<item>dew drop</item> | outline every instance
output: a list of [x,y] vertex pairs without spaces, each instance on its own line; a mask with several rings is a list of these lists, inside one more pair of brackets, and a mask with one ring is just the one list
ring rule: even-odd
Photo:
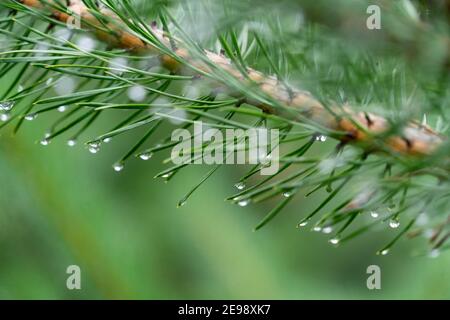
[[436,258],[440,255],[440,251],[438,249],[434,249],[429,253],[429,257],[432,258]]
[[292,197],[294,195],[295,191],[293,190],[290,190],[283,192],[283,197],[288,198]]
[[192,99],[197,99],[199,96],[199,88],[198,88],[195,86],[186,86],[184,89],[183,95],[187,98]]
[[329,242],[334,245],[335,245],[339,244],[340,240],[338,237],[337,237],[330,239]]
[[79,39],[76,44],[77,44],[78,47],[84,51],[90,52],[94,50],[96,47],[97,43],[93,38],[86,36],[84,36]]
[[70,147],[74,147],[77,143],[78,142],[74,139],[71,139],[67,141],[67,145]]
[[10,115],[7,113],[4,113],[0,114],[0,121],[5,122],[9,120],[10,119]]
[[19,93],[23,91],[24,89],[25,88],[21,85],[19,85],[17,89],[17,93],[18,91]]
[[1,102],[0,105],[0,110],[6,111],[10,111],[14,106],[15,102],[11,101],[7,101],[5,102]]
[[188,114],[185,110],[181,109],[171,109],[174,110],[170,112],[170,116],[168,119],[170,123],[177,125],[184,123],[188,116]]
[[48,80],[47,78],[46,85],[48,85],[52,84],[53,80],[53,78],[49,78]]
[[385,249],[381,251],[378,253],[381,255],[387,255],[389,253],[389,249]]
[[139,157],[142,160],[146,161],[152,158],[153,154],[151,153],[142,153],[144,154],[140,154]]
[[320,135],[316,136],[316,141],[322,142],[326,142],[327,140],[327,136],[323,135]]
[[423,232],[423,236],[428,239],[432,238],[435,234],[435,231],[432,229],[428,229]]
[[25,120],[30,121],[32,121],[36,119],[38,115],[37,113],[32,113],[30,114],[29,114],[25,116]]
[[105,138],[101,141],[105,143],[109,143],[113,140],[112,139],[111,137],[106,137],[108,138]]
[[40,144],[43,146],[48,146],[50,144],[50,140],[46,138],[44,138],[44,139],[40,141]]
[[167,173],[161,176],[161,177],[165,179],[169,178],[172,174],[173,173]]
[[127,69],[128,65],[128,61],[126,58],[118,57],[110,60],[109,63],[110,72],[114,73],[115,74],[121,74]]
[[248,205],[250,201],[247,199],[245,199],[238,202],[238,204],[239,206],[244,207]]
[[[69,40],[72,34],[72,31],[69,26],[68,28],[61,29],[55,32],[54,35],[59,40],[64,42]],[[73,26],[71,25],[71,27],[75,27]]]
[[329,226],[324,228],[323,227],[322,232],[326,234],[330,234],[333,230],[332,227]]
[[127,95],[130,100],[136,102],[140,102],[144,101],[147,95],[147,91],[143,86],[139,85],[135,85],[135,86],[130,87],[127,92]]
[[246,186],[244,182],[239,182],[235,184],[235,187],[239,190],[243,190]]
[[188,202],[184,199],[178,202],[178,207],[181,207],[186,205],[187,203]]
[[99,152],[100,150],[100,143],[98,142],[92,142],[88,144],[88,149],[90,153],[95,154]]
[[121,162],[114,164],[113,167],[114,171],[119,172],[121,172],[124,168],[124,164]]
[[425,212],[422,212],[422,213],[418,215],[416,222],[416,225],[420,226],[424,226],[425,225],[429,222],[429,218]]
[[69,95],[75,92],[77,83],[75,79],[69,76],[64,76],[59,79],[59,81],[53,87],[53,88],[57,95],[62,96]]
[[313,231],[318,232],[319,232],[323,229],[319,226],[315,226],[313,229]]
[[67,110],[67,106],[63,105],[64,106],[60,106],[57,108],[58,112],[61,112],[62,113],[66,111]]
[[400,222],[399,221],[395,219],[391,219],[389,223],[389,226],[394,229],[399,227],[400,226]]
[[379,213],[374,211],[371,211],[370,214],[372,218],[378,218],[379,217]]
[[95,154],[99,152],[99,148],[93,147],[89,147],[88,149],[90,153]]
[[308,223],[307,219],[306,221],[303,221],[298,224],[299,227],[305,227]]

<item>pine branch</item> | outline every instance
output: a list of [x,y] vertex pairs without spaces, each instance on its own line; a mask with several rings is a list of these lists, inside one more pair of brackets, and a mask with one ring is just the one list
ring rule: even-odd
[[[199,71],[203,75],[210,74],[212,65],[219,67],[240,82],[244,82],[252,87],[257,86],[268,102],[262,102],[249,97],[243,98],[246,103],[261,108],[264,112],[294,118],[300,121],[307,119],[333,132],[335,137],[346,143],[356,143],[370,152],[382,150],[410,155],[428,155],[434,152],[442,143],[445,138],[434,131],[426,125],[415,122],[406,123],[400,133],[391,127],[388,120],[381,116],[367,112],[357,112],[350,106],[337,106],[333,104],[326,106],[308,93],[294,88],[288,88],[276,78],[266,75],[247,66],[243,72],[228,57],[202,49],[207,61],[200,61],[189,52],[182,43],[173,38],[162,30],[158,29],[153,25],[149,31],[166,50],[162,50],[151,43],[146,42],[126,28],[122,21],[110,10],[106,9],[101,10],[102,16],[93,15],[87,6],[80,0],[70,0],[67,8],[56,8],[53,1],[39,0],[21,0],[24,5],[50,11],[53,17],[64,23],[71,17],[67,12],[74,12],[79,13],[82,27],[92,31],[98,38],[115,47],[126,49],[137,54],[159,54],[162,65],[172,72],[177,73],[185,71],[184,65],[188,65],[194,72]],[[242,96],[234,91],[233,88],[226,88],[228,94]],[[105,28],[112,32],[106,33]],[[107,21],[106,26],[102,18]]]
[[[450,225],[448,220],[449,146],[442,123],[446,116],[448,74],[443,69],[431,74],[431,84],[425,75],[408,83],[396,73],[397,67],[404,68],[401,59],[394,58],[378,69],[379,60],[370,55],[349,55],[349,51],[325,52],[324,71],[309,44],[320,42],[319,51],[332,37],[315,36],[315,27],[305,28],[302,35],[285,33],[281,28],[270,37],[259,31],[249,31],[245,23],[239,35],[233,25],[250,12],[239,7],[218,27],[212,27],[215,43],[195,40],[178,23],[185,18],[194,24],[188,2],[181,1],[181,13],[174,10],[176,18],[163,6],[157,7],[156,13],[161,25],[145,22],[135,8],[147,7],[147,2],[134,1],[93,0],[11,0],[1,5],[11,10],[10,15],[0,19],[0,34],[8,36],[8,51],[0,53],[0,75],[16,70],[0,102],[1,128],[18,119],[14,132],[18,131],[24,122],[51,111],[70,109],[55,122],[40,144],[47,145],[55,138],[75,129],[67,143],[72,148],[80,136],[109,110],[125,110],[129,113],[109,130],[86,143],[90,152],[97,153],[102,145],[119,135],[145,128],[140,138],[130,145],[113,167],[116,172],[123,171],[126,162],[134,155],[146,161],[154,154],[179,145],[169,137],[145,150],[140,150],[167,119],[181,121],[183,129],[189,129],[200,118],[206,126],[220,129],[237,128],[244,129],[275,126],[280,130],[280,143],[284,145],[291,143],[289,152],[279,158],[281,166],[278,172],[250,186],[244,186],[263,168],[264,164],[254,165],[236,185],[238,192],[227,199],[242,206],[282,196],[278,203],[254,229],[260,229],[277,216],[302,189],[307,197],[321,191],[328,192],[311,212],[298,222],[298,227],[305,227],[330,206],[335,206],[316,220],[311,230],[328,234],[337,230],[330,240],[332,244],[344,243],[383,222],[395,229],[407,219],[408,223],[379,253],[385,255],[403,234],[412,236],[426,233],[427,228],[433,229],[436,236],[429,239],[433,250],[446,248]],[[312,94],[289,83],[286,65],[302,72],[301,79],[308,79],[308,70],[314,78],[326,78]],[[388,32],[385,47],[405,48],[400,57],[406,61],[412,47],[426,52],[420,41],[411,42]],[[55,29],[66,26],[73,19],[79,18],[83,32],[71,34],[76,40],[62,40],[57,37]],[[308,157],[307,152],[328,136],[337,140],[336,148],[329,153]],[[83,79],[72,93],[48,94],[50,90],[67,77]],[[106,49],[86,50],[75,43],[90,32],[107,45]],[[193,85],[203,82],[208,90],[203,96],[180,93],[180,82],[189,82]],[[433,27],[414,19],[411,29],[423,39],[433,35]],[[410,106],[417,85],[422,96],[418,95],[419,115],[410,112],[396,113],[394,107]],[[186,162],[169,167],[156,175],[168,181],[192,162]],[[222,166],[216,165],[178,202],[179,207]],[[369,213],[376,221],[353,231],[348,232],[363,213]],[[378,112],[364,111],[372,99],[385,106]],[[138,103],[126,91],[136,88],[146,93]],[[449,41],[445,30],[432,38],[445,47]],[[290,42],[300,43],[302,53],[291,57]],[[437,219],[420,226],[421,216],[427,211]],[[427,112],[430,118],[438,114],[435,130],[427,125]],[[204,144],[198,149],[192,148],[191,153],[198,157],[209,144]],[[351,103],[347,102],[343,88],[348,89],[354,98]],[[315,8],[315,1],[305,5],[306,12]],[[215,19],[205,6],[206,20]],[[165,70],[152,72],[151,66],[162,66]],[[326,14],[319,5],[321,16],[316,19],[326,19]],[[253,123],[245,123],[246,117],[258,119]],[[410,119],[424,115],[422,123]],[[445,58],[437,64],[447,69]],[[186,112],[186,117],[177,116],[178,111]],[[129,60],[132,66],[122,62],[116,59]],[[217,51],[204,50],[215,46]],[[332,89],[332,100],[327,96]],[[348,143],[356,148],[347,148]]]

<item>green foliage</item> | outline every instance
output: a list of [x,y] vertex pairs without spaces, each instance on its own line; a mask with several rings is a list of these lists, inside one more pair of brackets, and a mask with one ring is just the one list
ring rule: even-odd
[[[421,119],[443,135],[448,137],[449,100],[449,17],[440,6],[412,1],[381,2],[383,29],[374,31],[365,28],[367,1],[348,1],[336,8],[327,1],[280,1],[168,1],[84,1],[94,14],[105,20],[97,3],[112,10],[132,33],[201,75],[175,74],[163,69],[155,55],[134,55],[124,50],[109,48],[107,43],[95,42],[95,49],[89,46],[93,41],[85,31],[68,32],[65,25],[42,12],[13,1],[2,2],[0,21],[1,46],[0,73],[4,79],[0,99],[3,110],[1,128],[8,127],[16,134],[27,120],[58,115],[40,142],[44,146],[64,137],[70,147],[83,140],[92,154],[124,135],[132,135],[133,139],[112,167],[120,172],[134,156],[147,160],[154,154],[168,151],[177,144],[169,139],[173,123],[190,130],[194,121],[201,120],[210,127],[219,129],[263,127],[280,129],[282,140],[281,170],[275,175],[262,179],[257,177],[263,165],[254,166],[239,180],[240,186],[248,186],[227,199],[241,205],[277,199],[278,203],[257,226],[256,231],[276,217],[289,202],[320,193],[321,199],[311,213],[299,219],[298,227],[312,226],[312,231],[334,231],[330,243],[341,244],[381,224],[400,229],[396,237],[378,253],[385,254],[405,234],[415,235],[432,233],[430,240],[432,251],[449,248],[449,145],[447,141],[435,154],[421,158],[410,158],[391,152],[372,154],[357,146],[345,146],[337,139],[345,133],[329,130],[307,119],[300,120],[269,114],[241,101],[240,95],[280,108],[287,108],[254,87],[246,85],[206,59],[203,48],[225,54],[243,74],[249,66],[277,78],[284,86],[307,90],[327,106],[333,101],[341,105],[348,104],[362,111],[374,112],[387,118],[395,130],[400,131],[410,120]],[[169,35],[185,44],[191,54],[212,68],[206,73],[177,56],[154,36],[151,26],[153,20]],[[156,175],[168,181],[191,164],[185,163],[167,168]],[[221,167],[215,166],[178,202],[179,207]],[[145,91],[146,99],[133,99],[132,89]],[[217,90],[218,83],[238,93],[227,95]],[[96,123],[107,117],[108,128]],[[368,215],[377,219],[368,224],[363,217]],[[66,10],[62,3],[55,5]]]

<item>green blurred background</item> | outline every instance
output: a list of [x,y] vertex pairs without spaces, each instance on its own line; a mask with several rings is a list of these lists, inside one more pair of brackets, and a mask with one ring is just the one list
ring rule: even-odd
[[[242,208],[224,201],[225,197],[235,191],[233,186],[245,167],[223,167],[183,207],[177,210],[176,203],[203,175],[208,168],[195,165],[178,174],[168,184],[152,178],[161,168],[159,158],[146,162],[134,160],[119,175],[110,167],[130,141],[126,138],[103,147],[99,155],[91,155],[81,144],[69,149],[63,140],[55,141],[46,148],[35,142],[43,133],[44,119],[26,125],[17,136],[12,137],[8,130],[1,131],[0,141],[0,299],[239,299],[313,299],[450,298],[449,254],[443,254],[435,259],[415,257],[410,253],[417,242],[403,240],[389,255],[380,257],[373,253],[394,236],[395,231],[370,233],[337,248],[330,246],[325,235],[296,229],[295,225],[315,201],[298,197],[280,216],[258,232],[251,232],[253,228],[274,203]],[[66,287],[66,268],[73,264],[80,265],[82,272],[82,290],[69,291]],[[366,268],[372,264],[380,265],[382,273],[382,289],[370,291],[366,287]]]
[[[202,166],[191,166],[176,175],[169,183],[152,177],[161,170],[162,155],[146,162],[133,159],[120,174],[113,171],[111,166],[137,140],[128,134],[102,147],[101,153],[91,155],[80,142],[75,148],[68,148],[64,139],[57,139],[45,148],[38,143],[51,121],[51,115],[41,115],[37,121],[26,122],[17,135],[12,137],[10,127],[0,130],[0,299],[388,299],[450,299],[450,254],[445,252],[435,259],[413,255],[422,240],[401,240],[386,257],[374,254],[399,232],[388,228],[366,234],[337,248],[328,243],[328,236],[295,227],[302,217],[317,204],[321,194],[307,199],[300,195],[275,219],[257,233],[251,231],[277,201],[242,208],[223,200],[236,191],[234,185],[248,169],[242,166],[224,166],[196,192],[182,208],[175,208],[178,202],[192,186],[196,184],[210,168]],[[329,1],[305,1],[315,17],[334,26],[342,15],[346,34],[350,29],[357,31],[343,13],[354,5],[355,0],[337,8],[329,6]],[[79,265],[82,272],[82,290],[69,291],[66,287],[68,265]],[[382,289],[370,291],[366,288],[367,266],[380,265],[382,274]],[[121,119],[121,114],[115,114],[115,123],[110,116],[102,118],[103,123],[83,137],[85,141],[109,129]],[[425,53],[438,52],[434,47],[418,42]],[[0,78],[0,93],[4,88],[10,75]],[[428,66],[421,75],[435,76]],[[401,33],[413,37],[415,33]]]

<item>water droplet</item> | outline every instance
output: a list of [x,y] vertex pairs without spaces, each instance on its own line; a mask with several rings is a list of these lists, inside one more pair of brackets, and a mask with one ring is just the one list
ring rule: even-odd
[[5,102],[1,102],[0,105],[0,110],[6,111],[10,111],[14,106],[15,102],[13,101],[7,101]]
[[169,122],[173,124],[178,125],[183,124],[188,117],[188,113],[185,110],[181,109],[170,109],[172,110],[170,113],[170,117],[168,117]]
[[337,237],[330,239],[329,242],[334,245],[335,245],[339,244],[340,240],[338,237]]
[[67,110],[67,106],[63,105],[64,106],[60,106],[57,108],[58,112],[62,112],[61,113],[66,111]]
[[127,92],[127,95],[130,100],[136,102],[140,102],[144,101],[147,95],[147,91],[144,86],[139,85],[135,85],[135,86],[130,87]]
[[64,42],[69,40],[72,34],[72,30],[69,28],[74,27],[76,26],[72,25],[70,27],[57,30],[53,35],[58,39]]
[[288,190],[284,192],[283,193],[283,197],[288,198],[294,195],[295,193],[295,191],[293,190]]
[[316,141],[322,142],[326,142],[327,140],[327,136],[323,135],[320,135],[316,136]]
[[113,140],[112,139],[111,137],[106,137],[108,138],[105,138],[101,141],[105,143],[109,143]]
[[152,158],[153,154],[151,153],[142,153],[144,154],[140,154],[139,157],[141,159],[145,161],[146,161]]
[[323,233],[328,234],[332,232],[333,230],[333,228],[329,226],[328,227],[324,227],[322,230]]
[[199,95],[199,89],[197,86],[193,86],[189,85],[185,87],[183,93],[184,96],[190,99],[198,99]]
[[50,144],[50,140],[46,138],[42,140],[41,139],[40,144],[43,146],[48,146]]
[[0,114],[0,121],[5,122],[9,120],[10,118],[10,117],[9,113],[4,113]]
[[90,153],[95,154],[99,152],[99,148],[91,147],[88,148],[88,149]]
[[25,120],[30,121],[32,121],[36,119],[38,115],[37,113],[32,113],[30,114],[29,114],[25,116]]
[[59,80],[53,87],[53,88],[57,95],[62,96],[69,95],[75,92],[77,84],[76,79],[69,76],[64,76],[59,79]]
[[78,142],[74,139],[71,139],[67,141],[67,145],[70,147],[72,147],[76,145],[77,143]]
[[250,201],[247,199],[242,199],[244,200],[240,200],[238,203],[239,206],[244,207],[248,205]]
[[17,93],[18,91],[19,93],[23,91],[24,89],[25,88],[21,85],[19,85],[17,89]]
[[114,171],[119,172],[121,172],[124,168],[124,164],[121,162],[114,164],[113,167]]
[[241,181],[241,182],[236,183],[235,186],[238,190],[242,190],[246,187],[245,183]]
[[116,58],[112,58],[109,62],[109,68],[111,69],[110,72],[112,72],[115,74],[121,74],[127,69],[128,65],[128,61],[126,58],[118,57]]
[[172,174],[173,173],[167,173],[161,176],[161,177],[165,179],[169,178]]
[[305,227],[308,223],[310,221],[306,220],[301,222],[297,225],[300,227]]
[[429,222],[429,218],[425,212],[424,212],[420,214],[419,214],[416,221],[416,225],[420,226],[424,226],[425,225]]
[[318,232],[319,232],[323,229],[319,226],[315,226],[313,229],[313,231]]
[[432,238],[435,234],[435,231],[432,229],[428,229],[423,232],[424,237],[428,239]]
[[381,251],[377,254],[383,255],[387,255],[389,253],[389,249],[385,249]]
[[399,227],[400,226],[400,222],[396,219],[391,219],[389,223],[389,225],[391,228],[395,228],[394,229]]
[[92,143],[88,143],[88,149],[90,153],[95,154],[99,152],[100,150],[100,143],[98,142],[90,142]]
[[181,199],[178,203],[178,207],[181,207],[186,205],[187,203],[187,202],[184,198],[182,201]]
[[92,38],[88,36],[83,36],[76,43],[78,47],[84,51],[90,52],[94,50],[96,48],[97,44],[97,42]]
[[429,253],[429,257],[432,258],[436,258],[440,255],[440,251],[438,249],[434,249]]
[[53,78],[49,78],[48,80],[47,78],[46,85],[48,85],[52,84],[53,80]]
[[372,218],[378,218],[379,217],[379,213],[374,211],[371,211],[370,214]]

